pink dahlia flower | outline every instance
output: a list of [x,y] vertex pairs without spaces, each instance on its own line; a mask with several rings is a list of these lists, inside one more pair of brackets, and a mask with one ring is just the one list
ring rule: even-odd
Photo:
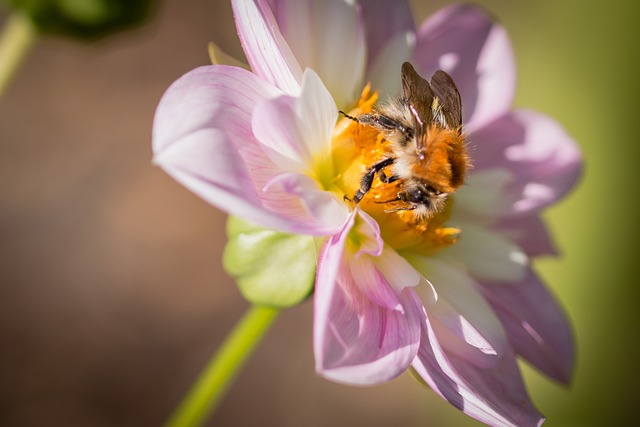
[[[555,380],[566,384],[571,379],[574,356],[573,338],[565,314],[530,266],[531,257],[556,252],[539,213],[560,199],[576,184],[581,168],[580,150],[555,120],[534,111],[510,109],[515,85],[514,57],[505,30],[477,7],[454,5],[441,10],[416,29],[407,3],[375,0],[360,3],[337,0],[232,0],[236,26],[252,72],[237,67],[218,65],[200,67],[179,78],[165,93],[156,112],[153,137],[154,160],[170,175],[210,203],[234,215],[271,229],[325,238],[318,257],[315,287],[314,345],[317,371],[328,379],[351,384],[373,384],[391,380],[411,367],[435,392],[472,417],[493,426],[536,426],[544,420],[528,398],[516,360],[518,355]],[[354,115],[369,112],[376,99],[400,92],[400,65],[409,60],[423,77],[442,69],[451,75],[462,95],[463,121],[474,166],[463,188],[451,196],[445,211],[422,223],[411,220],[411,212],[386,212],[372,198],[385,187],[376,180],[370,193],[357,206],[343,198],[353,195],[379,141],[374,131],[338,115],[338,108]]]

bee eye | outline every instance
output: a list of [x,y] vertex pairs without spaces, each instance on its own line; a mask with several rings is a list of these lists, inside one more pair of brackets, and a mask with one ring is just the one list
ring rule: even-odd
[[400,192],[399,197],[402,201],[419,204],[424,204],[427,199],[428,199],[427,194],[418,188],[413,188],[409,190],[401,193]]

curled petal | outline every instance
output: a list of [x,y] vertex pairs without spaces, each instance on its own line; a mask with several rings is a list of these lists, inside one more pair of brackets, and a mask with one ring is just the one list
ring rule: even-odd
[[[314,347],[317,371],[322,375],[335,381],[352,384],[373,384],[390,380],[405,371],[415,356],[419,345],[423,308],[415,293],[409,288],[396,295],[400,307],[389,308],[378,304],[359,291],[361,283],[357,284],[355,280],[362,281],[366,277],[361,270],[355,279],[346,262],[353,254],[345,256],[346,241],[355,221],[355,211],[340,234],[332,236],[320,252],[316,281],[314,323]],[[372,269],[369,279],[376,281],[367,286],[389,287],[383,276]]]
[[435,392],[468,415],[490,426],[511,427],[538,427],[543,423],[544,419],[528,398],[513,351],[507,348],[496,365],[484,370],[449,352],[440,345],[438,336],[427,318],[427,326],[424,330],[418,355],[412,365],[416,372]]
[[512,179],[505,192],[505,197],[510,203],[508,214],[514,215],[537,211],[561,199],[576,183],[581,173],[582,163],[580,151],[574,141],[556,121],[542,114],[527,110],[518,110],[505,115],[469,136],[474,152],[474,165],[476,172],[498,167],[505,169],[511,174]]
[[253,71],[264,80],[277,87],[289,95],[295,95],[299,94],[302,70],[298,62],[281,33],[274,17],[267,3],[263,0],[232,0],[232,6],[237,30],[244,52]]
[[332,193],[319,189],[316,181],[303,174],[284,173],[278,175],[265,186],[264,192],[260,195],[265,205],[274,211],[302,223],[315,230],[315,234],[326,235],[331,234],[340,229],[345,222],[349,213],[347,206]]
[[298,60],[302,68],[312,68],[318,73],[340,107],[345,109],[357,98],[364,74],[366,49],[364,28],[358,3],[339,0],[314,1],[310,0],[272,0],[271,6],[280,31]]
[[463,120],[468,131],[476,129],[507,112],[510,107],[515,89],[515,62],[511,46],[505,30],[502,26],[496,23],[479,7],[468,4],[447,6],[428,19],[420,28],[418,32],[416,49],[413,56],[413,62],[420,74],[429,78],[437,69],[442,69],[451,75],[462,96]]
[[522,282],[510,286],[502,285],[484,284],[483,292],[503,324],[510,340],[518,354],[549,376],[564,384],[569,384],[573,373],[575,354],[573,335],[566,315],[553,296],[532,270],[528,270],[527,274]]

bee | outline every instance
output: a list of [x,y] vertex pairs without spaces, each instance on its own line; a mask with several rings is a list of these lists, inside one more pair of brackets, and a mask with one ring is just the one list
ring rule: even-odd
[[421,77],[409,62],[405,62],[401,68],[402,95],[377,108],[370,114],[361,114],[355,117],[342,113],[346,117],[359,123],[377,129],[389,145],[389,153],[370,167],[362,177],[360,187],[351,199],[344,198],[358,204],[369,191],[376,175],[385,184],[397,182],[400,190],[395,198],[381,202],[394,204],[387,212],[402,211],[412,211],[419,218],[429,217],[443,209],[447,196],[457,190],[464,182],[470,163],[466,150],[465,135],[462,130],[461,98],[456,86],[450,76],[442,70],[436,71],[430,82]]

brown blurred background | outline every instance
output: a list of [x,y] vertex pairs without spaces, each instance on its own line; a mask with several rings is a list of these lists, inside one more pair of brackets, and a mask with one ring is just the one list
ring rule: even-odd
[[[247,305],[221,267],[225,215],[198,199],[151,164],[150,134],[154,110],[163,91],[182,73],[208,62],[207,43],[212,39],[236,56],[242,56],[227,0],[165,0],[149,24],[90,45],[54,38],[39,39],[0,105],[0,426],[157,426],[163,422]],[[635,390],[640,381],[636,320],[638,280],[631,267],[637,234],[636,178],[638,147],[636,130],[638,9],[633,2],[480,1],[502,20],[512,36],[520,71],[518,105],[536,108],[557,117],[581,143],[587,158],[587,175],[578,191],[548,215],[566,259],[539,263],[543,273],[574,319],[579,342],[579,365],[573,389],[566,391],[525,368],[532,396],[552,426],[625,425],[638,399]],[[314,374],[311,336],[312,306],[307,303],[283,313],[212,418],[211,426],[408,426],[477,425],[404,376],[385,385],[368,388],[347,387],[323,380]],[[418,23],[445,2],[413,1]]]

